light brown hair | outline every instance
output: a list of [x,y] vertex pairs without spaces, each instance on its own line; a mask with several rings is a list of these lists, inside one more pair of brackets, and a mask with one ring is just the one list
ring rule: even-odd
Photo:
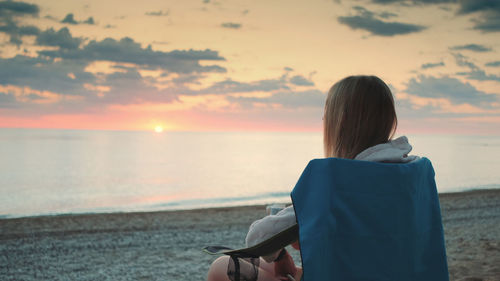
[[392,138],[396,130],[397,124],[397,118],[394,105],[394,100],[391,92],[388,86],[379,78],[375,76],[349,76],[334,84],[329,91],[325,104],[324,123],[324,145],[325,157],[333,157],[353,159],[358,154],[367,148],[375,145],[387,142]]

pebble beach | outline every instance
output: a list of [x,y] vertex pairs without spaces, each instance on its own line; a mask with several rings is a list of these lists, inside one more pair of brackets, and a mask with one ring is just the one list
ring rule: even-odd
[[[237,207],[178,211],[47,216],[7,219],[0,219],[0,280],[205,280],[207,271],[214,258],[200,250],[206,245],[223,245],[236,248],[243,246],[246,233],[251,222],[265,215],[265,205]],[[500,280],[500,190],[478,190],[458,193],[443,193],[440,197],[450,276],[450,280]],[[298,251],[290,250],[296,261],[300,265]]]

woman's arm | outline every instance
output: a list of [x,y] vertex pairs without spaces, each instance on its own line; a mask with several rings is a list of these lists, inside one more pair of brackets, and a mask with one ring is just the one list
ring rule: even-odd
[[[278,233],[296,224],[295,212],[292,205],[278,212],[276,215],[270,215],[263,218],[254,222],[250,226],[249,231],[246,237],[246,242],[248,248],[268,239]],[[281,250],[281,248],[274,253],[270,255],[262,257],[266,262],[271,262],[275,260],[278,256]]]

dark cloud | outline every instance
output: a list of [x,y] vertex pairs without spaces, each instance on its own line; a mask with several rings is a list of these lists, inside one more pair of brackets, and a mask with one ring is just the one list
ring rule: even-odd
[[94,19],[92,18],[94,17],[90,17],[86,20],[82,22],[85,24],[94,25],[95,23]]
[[384,36],[392,36],[412,33],[419,32],[427,28],[419,25],[397,22],[389,22],[378,19],[376,14],[372,12],[361,7],[358,6],[353,8],[357,11],[357,15],[351,16],[344,16],[338,17],[339,23],[346,25],[353,29],[360,29],[368,31],[373,35]]
[[467,79],[481,81],[496,81],[500,82],[500,76],[499,76],[492,74],[486,74],[485,71],[481,70],[476,70],[478,71],[463,72],[459,72],[456,74],[465,76]]
[[160,10],[158,11],[154,11],[146,12],[145,15],[152,16],[168,16],[170,12],[169,10],[163,11],[164,10]]
[[39,7],[36,5],[23,2],[4,1],[0,1],[0,16],[4,16],[8,14],[11,15],[28,15],[37,16],[39,13]]
[[290,83],[295,84],[293,85],[304,86],[314,86],[314,83],[310,80],[300,75],[296,75],[290,78]]
[[459,2],[460,6],[459,13],[465,14],[482,11],[500,11],[500,2],[496,0],[462,0],[460,1]]
[[90,17],[85,20],[80,22],[75,19],[73,13],[68,13],[62,21],[61,19],[61,23],[65,23],[75,25],[82,23],[85,24],[94,25],[95,23],[95,21],[93,17]]
[[380,4],[392,4],[397,3],[409,5],[428,4],[435,4],[452,3],[456,3],[457,0],[372,0],[373,3]]
[[500,32],[500,1],[496,0],[460,0],[459,3],[459,7],[458,14],[464,14],[479,13],[479,17],[476,18],[472,21],[475,23],[474,28],[483,32]]
[[38,17],[39,12],[39,8],[37,5],[20,2],[4,1],[0,1],[0,31],[8,35],[9,35],[9,42],[18,46],[22,45],[22,37],[29,35],[37,35],[39,32],[39,28],[35,26],[30,25],[26,26],[22,26],[18,25],[18,19],[25,16],[34,17]]
[[485,64],[485,66],[494,67],[500,67],[500,61],[491,61],[493,62],[489,62]]
[[[168,52],[154,51],[150,46],[143,48],[140,44],[129,38],[118,40],[107,38],[103,40],[84,43],[82,39],[73,37],[67,28],[62,28],[58,31],[51,28],[39,33],[35,41],[38,45],[59,47],[58,50],[43,50],[38,52],[39,57],[18,56],[11,58],[0,58],[0,85],[6,85],[17,86],[23,89],[27,87],[36,91],[47,91],[59,94],[62,98],[56,102],[61,106],[53,109],[58,112],[76,110],[80,112],[94,106],[110,104],[120,104],[148,102],[168,102],[176,99],[177,95],[185,92],[189,94],[197,91],[188,89],[184,84],[196,84],[205,72],[225,72],[224,68],[217,65],[201,65],[199,61],[220,61],[225,59],[219,55],[217,51],[207,50],[175,50]],[[166,88],[159,89],[155,86],[164,82],[153,77],[140,75],[140,69],[154,69],[163,73],[162,77],[166,77],[172,73],[177,73],[179,78]],[[95,74],[88,72],[87,67],[95,61],[109,61],[115,63],[112,67],[116,70],[109,73],[99,73]],[[17,106],[39,110],[48,110],[52,108],[47,105],[36,107],[38,105],[28,102],[43,97],[37,94],[28,94],[23,96],[23,100],[16,101]],[[13,97],[12,93],[3,93],[0,107],[12,107]],[[78,103],[64,97],[75,97],[80,98]],[[269,84],[264,81],[260,85],[264,87]]]
[[226,23],[222,23],[221,26],[225,28],[236,29],[238,29],[242,27],[243,26],[239,23],[227,22]]
[[423,69],[435,68],[436,67],[445,66],[444,62],[440,62],[438,63],[430,63],[422,64],[421,67]]
[[474,28],[483,32],[500,32],[500,1],[496,0],[371,0],[372,3],[386,5],[395,4],[399,4],[407,6],[414,5],[439,4],[457,4],[458,6],[457,14],[462,15],[475,13],[479,16],[472,20],[474,23]]
[[498,102],[499,100],[495,94],[488,94],[478,90],[469,83],[464,83],[457,79],[447,76],[441,77],[423,76],[423,75],[416,78],[412,78],[408,83],[405,92],[412,95],[429,98],[445,98],[454,104],[467,104],[484,107],[489,107],[491,102]]
[[393,17],[397,17],[398,15],[394,13],[385,11],[386,12],[383,12],[379,13],[379,17],[386,19]]
[[459,72],[456,74],[463,76],[465,76],[467,79],[481,81],[500,81],[500,76],[499,76],[492,74],[486,74],[485,71],[472,62],[468,60],[468,58],[460,54],[453,54],[455,58],[457,65],[460,66],[469,68],[469,71],[463,72]]
[[475,64],[468,60],[468,58],[459,53],[453,53],[455,54],[451,54],[454,56],[456,64],[459,66],[466,67],[472,70],[477,70],[479,69]]
[[461,45],[450,47],[450,50],[460,51],[461,50],[467,50],[475,52],[488,52],[492,51],[492,49],[488,47],[482,45],[476,44],[469,44],[465,45]]
[[[55,61],[50,59],[36,58],[18,55],[12,58],[0,59],[0,85],[6,85],[27,86],[36,90],[63,93],[70,95],[81,95],[86,92],[82,86],[86,83],[93,83],[96,81],[93,75],[84,71],[86,64],[78,62],[60,61]],[[74,79],[70,77],[70,73],[74,75]]]
[[466,78],[470,80],[485,81],[496,81],[500,82],[500,76],[499,76],[492,74],[486,74],[485,70],[479,69],[475,69],[470,71],[464,72],[457,72],[457,75],[461,75],[466,77]]
[[36,38],[36,44],[40,45],[49,46],[57,46],[63,49],[74,49],[78,48],[82,41],[82,38],[73,38],[68,29],[65,27],[56,32],[53,28],[48,29],[45,31],[39,33]]
[[475,21],[476,24],[475,24],[474,28],[483,32],[499,32],[500,30],[500,12],[487,12],[485,16],[482,18]]
[[111,38],[107,38],[100,41],[91,41],[82,48],[68,50],[40,51],[39,54],[46,57],[85,61],[89,62],[98,60],[102,60],[123,63],[130,63],[154,69],[158,68],[174,72],[186,73],[195,72],[226,72],[225,68],[215,65],[200,65],[200,60],[219,61],[225,59],[219,55],[217,51],[207,50],[176,50],[169,52],[154,51],[150,46],[142,48],[140,43],[135,42],[132,38],[123,38],[118,41]]
[[0,32],[4,32],[10,36],[9,42],[18,46],[22,45],[22,41],[21,37],[23,36],[32,35],[36,35],[41,31],[35,26],[18,26],[15,22],[11,21],[13,22],[8,22],[6,25],[0,26]]
[[71,13],[70,13],[65,16],[65,18],[60,22],[62,23],[66,23],[75,25],[79,23],[74,19],[74,15]]

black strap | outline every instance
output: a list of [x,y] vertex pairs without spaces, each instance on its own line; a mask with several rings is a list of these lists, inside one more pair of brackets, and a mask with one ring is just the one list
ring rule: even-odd
[[234,281],[257,281],[258,279],[259,270],[260,258],[243,258],[238,255],[230,255],[228,266],[227,273],[229,280]]
[[234,263],[235,267],[234,276],[234,280],[236,281],[240,281],[240,265],[238,257],[236,255],[232,255],[230,256]]

